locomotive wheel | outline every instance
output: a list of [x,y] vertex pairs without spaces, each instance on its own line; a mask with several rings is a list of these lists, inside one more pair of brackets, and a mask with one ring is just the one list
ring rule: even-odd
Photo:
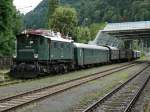
[[63,69],[62,73],[67,73],[68,71],[68,67],[67,66],[63,64],[62,67],[63,65]]
[[57,74],[60,72],[60,67],[58,66],[54,66],[54,73]]

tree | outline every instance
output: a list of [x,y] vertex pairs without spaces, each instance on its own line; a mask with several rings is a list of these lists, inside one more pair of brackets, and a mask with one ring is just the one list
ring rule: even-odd
[[13,16],[14,23],[13,24],[13,28],[12,26],[14,34],[16,35],[20,33],[23,29],[23,17],[25,16],[18,11],[16,9]]
[[59,0],[49,0],[49,15],[52,15],[57,7],[59,6]]
[[[149,5],[150,7],[149,0],[117,0],[117,3],[116,0],[58,0],[60,1],[60,5],[64,5],[69,4],[70,6],[75,8],[78,13],[79,24],[85,25],[89,25],[93,23],[107,22],[111,23],[112,22],[120,22],[133,21],[146,20],[150,20],[150,10]],[[29,14],[25,15],[26,24],[30,23],[29,26],[31,27],[35,25],[38,27],[36,28],[43,28],[45,24],[44,24],[45,22],[47,26],[47,21],[48,21],[45,17],[45,15],[47,19],[48,5],[48,1],[50,0],[43,0],[38,6],[35,10],[31,11],[31,14]],[[52,8],[52,13],[54,8],[50,7]],[[88,18],[88,21],[86,21],[86,18]],[[34,16],[34,21],[33,19]]]
[[48,27],[51,28],[51,24],[53,24],[51,22],[52,16],[55,10],[59,5],[59,0],[49,0],[48,3],[49,3],[48,8]]
[[55,12],[53,13],[51,22],[52,24],[51,23],[51,28],[55,31],[61,32],[63,35],[67,35],[71,36],[73,35],[73,31],[74,29],[77,25],[78,20],[77,19],[77,13],[75,9],[74,8],[59,6],[61,7],[56,8]]
[[14,43],[16,32],[17,34],[19,27],[18,29],[18,25],[20,25],[19,20],[19,14],[18,16],[15,8],[13,5],[13,1],[11,0],[1,0],[0,5],[0,56],[7,56],[12,55],[14,47]]
[[106,23],[99,23],[101,24],[97,23],[94,23],[90,25],[89,28],[91,34],[91,38],[94,39],[95,39],[97,32],[99,32],[99,30],[103,29],[106,25]]
[[88,27],[76,27],[74,31],[74,35],[75,37],[77,42],[84,43],[88,43],[91,39],[91,35],[90,31]]

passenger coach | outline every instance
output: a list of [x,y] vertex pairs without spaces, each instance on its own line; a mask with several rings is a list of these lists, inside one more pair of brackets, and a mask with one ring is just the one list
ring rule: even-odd
[[78,43],[74,43],[75,53],[74,52],[75,57],[75,61],[77,66],[82,66],[96,64],[104,63],[108,63],[109,61],[109,49],[106,47],[99,46],[93,45],[84,44]]

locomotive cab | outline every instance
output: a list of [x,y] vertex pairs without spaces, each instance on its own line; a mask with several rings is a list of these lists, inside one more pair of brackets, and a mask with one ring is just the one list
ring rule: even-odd
[[38,45],[37,47],[38,43],[39,37],[38,38],[33,35],[20,35],[18,36],[17,37],[17,53],[16,57],[19,62],[19,60],[22,61],[28,61],[33,60],[37,58],[38,58]]
[[[30,75],[32,79],[32,77],[36,77],[37,73],[40,73],[41,70],[44,70],[39,67],[40,62],[47,60],[49,60],[49,55],[50,39],[46,38],[43,37],[43,36],[35,34],[20,34],[22,35],[18,35],[16,39],[17,39],[16,46],[16,56],[14,56],[13,65],[11,69],[11,73],[17,77],[26,77],[25,75],[30,78]],[[26,72],[28,73],[32,73],[29,75],[27,75]],[[22,75],[19,75],[20,74]]]
[[[28,62],[26,61],[31,62],[37,60],[47,60],[49,57],[48,58],[49,54],[48,56],[49,52],[49,49],[50,39],[46,38],[41,37],[43,36],[30,34],[25,35],[26,34],[17,36],[17,56],[16,54],[17,61],[21,61],[24,62],[22,61]],[[44,51],[44,55],[43,53]]]

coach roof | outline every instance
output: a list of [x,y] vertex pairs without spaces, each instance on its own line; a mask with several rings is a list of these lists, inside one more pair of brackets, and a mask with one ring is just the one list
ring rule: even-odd
[[93,49],[97,49],[106,50],[110,50],[106,47],[94,45],[85,44],[79,43],[74,43],[74,46],[78,48],[82,48]]
[[107,46],[112,50],[119,50],[119,49],[115,47]]
[[48,38],[51,40],[55,41],[68,42],[73,42],[73,40],[66,39],[62,38],[56,37],[44,36],[43,34],[43,37]]

